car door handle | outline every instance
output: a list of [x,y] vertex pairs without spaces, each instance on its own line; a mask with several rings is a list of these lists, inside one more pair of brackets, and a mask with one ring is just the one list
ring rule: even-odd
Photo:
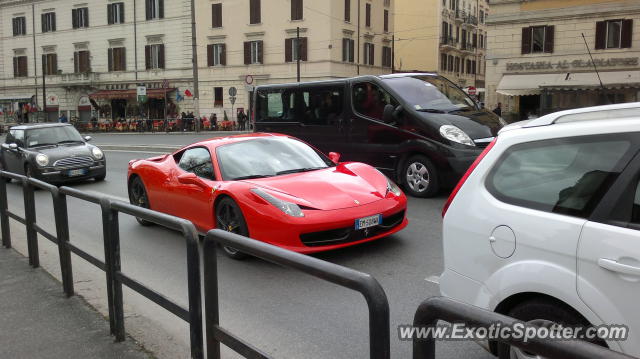
[[612,271],[631,275],[640,276],[640,267],[633,266],[620,263],[614,260],[602,258],[598,259],[598,265],[603,268]]

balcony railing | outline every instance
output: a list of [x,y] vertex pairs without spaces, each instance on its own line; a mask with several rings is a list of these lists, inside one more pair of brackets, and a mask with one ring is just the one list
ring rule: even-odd
[[441,36],[440,43],[441,45],[452,46],[456,46],[456,42],[454,38],[453,37],[449,37],[443,36],[442,38]]
[[64,73],[60,75],[61,81],[68,83],[86,83],[100,80],[100,74],[92,72],[87,72],[85,73]]
[[472,15],[468,15],[465,19],[465,23],[477,26],[478,25],[478,21],[477,17]]
[[464,21],[464,20],[466,17],[466,12],[463,10],[456,10],[456,20],[460,21]]

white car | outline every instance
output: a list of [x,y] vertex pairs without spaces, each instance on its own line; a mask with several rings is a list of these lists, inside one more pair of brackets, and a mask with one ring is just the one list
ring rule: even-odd
[[[610,349],[640,357],[640,102],[579,109],[560,112],[507,126],[472,166],[453,192],[443,211],[443,238],[445,269],[439,280],[441,295],[526,321],[582,326],[609,324],[623,324],[629,327],[628,340],[606,342]],[[490,343],[490,350],[501,358],[533,358],[530,354],[503,344]]]

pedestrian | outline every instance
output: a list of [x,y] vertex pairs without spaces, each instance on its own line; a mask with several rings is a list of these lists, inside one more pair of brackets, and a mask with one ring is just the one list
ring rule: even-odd
[[218,114],[213,113],[211,118],[211,122],[212,130],[216,131],[218,130],[217,115]]
[[246,120],[247,118],[244,112],[245,111],[241,109],[238,114],[237,116],[238,120],[239,128],[240,131],[244,131],[245,130]]
[[187,125],[188,131],[192,131],[195,118],[195,116],[193,112],[191,110],[188,114],[188,120]]
[[497,106],[493,111],[496,115],[501,116],[502,106],[502,105],[499,101],[497,105]]
[[186,124],[187,118],[187,114],[184,112],[182,112],[179,120],[180,124],[180,128],[179,128],[182,133],[183,131],[184,133]]
[[60,123],[68,123],[68,118],[67,118],[65,113],[63,111],[62,114],[59,118],[58,121]]

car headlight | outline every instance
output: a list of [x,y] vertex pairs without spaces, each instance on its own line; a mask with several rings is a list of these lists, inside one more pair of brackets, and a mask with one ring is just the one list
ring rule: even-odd
[[445,139],[462,144],[470,146],[475,146],[475,144],[471,138],[463,131],[459,128],[455,126],[451,125],[444,125],[440,127],[440,133]]
[[43,167],[48,165],[49,163],[49,158],[47,155],[43,154],[38,154],[35,158],[36,163],[40,166]]
[[286,214],[295,217],[304,217],[304,214],[298,205],[275,197],[258,188],[251,189],[251,191],[265,200],[279,209]]
[[387,194],[391,192],[392,193],[396,196],[400,196],[402,193],[401,189],[397,186],[394,182],[387,178]]
[[98,148],[97,147],[93,147],[92,150],[92,154],[96,159],[101,160],[104,156],[103,152]]

